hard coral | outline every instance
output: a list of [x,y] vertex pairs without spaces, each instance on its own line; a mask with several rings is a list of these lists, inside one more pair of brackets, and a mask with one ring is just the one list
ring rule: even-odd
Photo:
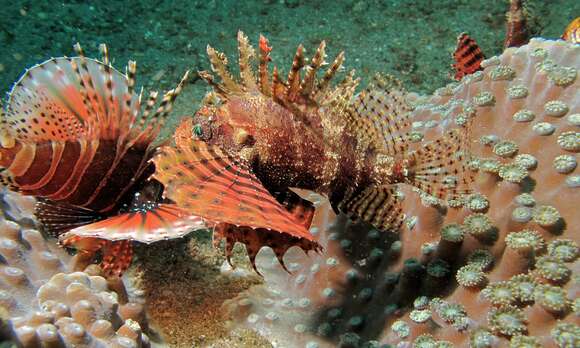
[[[21,347],[144,347],[149,347],[152,343],[143,331],[148,328],[143,305],[137,302],[127,302],[125,287],[121,284],[106,280],[97,265],[91,265],[81,272],[74,269],[82,263],[75,258],[71,258],[64,250],[56,246],[54,242],[47,242],[38,230],[23,226],[2,216],[0,222],[0,308],[2,312],[2,319],[8,320],[7,335]],[[24,209],[27,199],[12,193],[4,193],[2,197],[6,204],[3,208],[4,215],[15,217],[14,211],[19,211],[18,216],[31,216],[31,212]]]
[[[272,341],[289,342],[298,347],[355,346],[377,347],[381,344],[448,345],[480,347],[511,346],[573,347],[580,340],[578,318],[574,313],[578,291],[578,228],[580,221],[573,202],[580,179],[577,167],[572,164],[579,146],[576,116],[580,111],[580,95],[577,69],[580,65],[580,46],[564,42],[533,39],[527,46],[507,49],[501,56],[483,61],[484,70],[439,90],[431,97],[411,96],[413,129],[425,142],[435,139],[451,127],[471,122],[471,158],[468,166],[476,172],[471,196],[446,202],[423,198],[403,186],[400,191],[407,219],[399,240],[366,226],[350,223],[342,216],[335,217],[319,208],[325,203],[319,200],[312,230],[325,248],[326,255],[304,260],[291,251],[286,256],[291,274],[286,274],[267,260],[274,255],[260,254],[257,261],[267,284],[255,288],[225,306],[233,321],[255,329]],[[429,312],[421,304],[424,296],[432,298]],[[448,272],[434,272],[441,269],[441,259],[449,266]]]

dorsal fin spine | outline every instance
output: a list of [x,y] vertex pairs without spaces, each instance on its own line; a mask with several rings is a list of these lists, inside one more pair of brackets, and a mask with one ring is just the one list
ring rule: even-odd
[[302,44],[300,44],[297,49],[295,55],[293,59],[293,63],[288,75],[288,85],[289,87],[286,92],[286,97],[290,100],[295,100],[299,92],[300,88],[300,71],[304,66],[304,58],[303,53],[304,49]]
[[317,72],[324,62],[325,56],[325,49],[326,45],[325,41],[322,41],[316,51],[307,69],[304,80],[301,85],[301,94],[306,97],[309,97],[315,86]]
[[271,96],[271,86],[268,75],[268,63],[271,59],[269,54],[272,49],[268,44],[268,40],[262,35],[260,35],[259,40],[260,57],[259,66],[259,84],[260,90],[263,94],[267,96]]

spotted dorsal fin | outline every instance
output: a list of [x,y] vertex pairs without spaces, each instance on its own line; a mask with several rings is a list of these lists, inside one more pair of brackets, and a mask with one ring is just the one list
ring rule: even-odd
[[149,142],[155,139],[185,81],[187,73],[176,88],[166,93],[158,109],[153,113],[146,107],[145,112],[141,112],[141,96],[134,93],[136,62],[129,61],[126,75],[113,68],[110,64],[107,47],[103,45],[99,46],[103,55],[102,61],[86,58],[81,47],[78,43],[75,47],[78,57],[54,58],[31,68],[17,81],[11,91],[3,121],[8,127],[12,136],[23,142],[62,141],[84,139],[88,141],[99,139],[124,139],[128,144],[136,141]]
[[[238,42],[240,78],[236,79],[229,70],[226,55],[209,46],[207,50],[213,72],[220,78],[218,82],[210,72],[203,71],[199,73],[202,78],[213,87],[220,98],[226,100],[232,96],[250,92],[259,92],[266,96],[270,96],[277,102],[294,113],[298,117],[306,113],[305,109],[309,107],[318,106],[326,100],[329,100],[328,96],[336,92],[330,85],[330,81],[334,78],[341,67],[344,60],[344,53],[340,53],[325,71],[321,79],[316,77],[326,63],[325,42],[321,43],[307,65],[304,55],[304,48],[301,44],[297,49],[287,80],[283,80],[275,67],[270,76],[268,65],[272,48],[264,36],[260,36],[258,48],[260,54],[256,55],[254,48],[250,45],[248,39],[242,32],[238,32]],[[254,76],[252,65],[258,65],[258,77]]]
[[355,98],[345,115],[348,131],[357,135],[357,139],[369,147],[392,156],[405,152],[408,148],[408,141],[411,122],[409,116],[411,109],[405,99],[407,95],[400,81],[389,75],[384,76],[376,74],[372,83]]

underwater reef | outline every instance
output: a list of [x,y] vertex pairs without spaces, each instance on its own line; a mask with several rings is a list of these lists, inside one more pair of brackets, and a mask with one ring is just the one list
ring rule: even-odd
[[[402,191],[407,219],[399,239],[386,236],[369,226],[357,225],[329,212],[315,216],[312,229],[327,252],[320,257],[305,259],[294,253],[287,256],[292,274],[288,275],[269,261],[272,256],[264,252],[260,269],[265,278],[265,285],[253,288],[227,304],[235,325],[251,327],[281,345],[291,336],[295,346],[317,347],[398,346],[404,342],[417,347],[454,346],[489,347],[572,347],[578,344],[578,220],[573,203],[579,179],[575,155],[578,150],[577,114],[579,99],[577,68],[580,63],[580,47],[563,42],[534,39],[527,46],[506,50],[502,55],[483,61],[483,70],[436,91],[433,96],[413,96],[413,128],[418,142],[433,139],[448,126],[474,121],[471,165],[476,174],[472,193],[461,200],[443,205],[438,201],[409,190]],[[328,204],[320,197],[317,204]]]
[[118,279],[106,279],[97,265],[89,265],[81,271],[76,270],[84,263],[69,255],[52,241],[46,241],[40,232],[30,224],[33,213],[29,199],[7,191],[2,191],[3,212],[0,224],[2,267],[2,282],[0,286],[2,329],[2,339],[9,338],[23,347],[53,347],[76,346],[107,347],[151,347],[150,340],[143,332],[148,326],[143,302],[136,297],[129,299],[123,282]]
[[[168,92],[144,94],[137,86],[136,63],[130,60],[123,72],[109,55],[108,45],[99,46],[103,58],[93,59],[77,44],[75,57],[53,58],[30,68],[14,85],[2,109],[0,136],[1,191],[0,196],[0,347],[576,347],[580,345],[579,261],[580,223],[576,206],[579,185],[580,117],[580,19],[562,22],[554,39],[537,37],[545,20],[532,15],[545,10],[544,5],[512,0],[505,24],[506,4],[494,7],[507,31],[502,52],[498,33],[485,33],[481,50],[477,31],[459,36],[454,56],[455,82],[444,84],[452,77],[451,59],[430,71],[414,68],[365,66],[363,54],[351,65],[344,53],[326,55],[327,49],[344,48],[334,40],[308,42],[291,54],[283,44],[279,53],[275,35],[259,36],[256,47],[238,28],[203,42],[225,48],[225,54],[207,45],[208,70],[199,72],[207,63],[178,62],[148,83]],[[350,21],[373,21],[372,8],[389,8],[393,3],[347,3],[336,11],[353,11]],[[276,22],[266,10],[303,11],[313,6],[297,0],[255,4],[269,20]],[[192,5],[221,24],[217,9],[235,9],[219,1]],[[0,28],[4,40],[16,40],[12,28],[3,22]],[[434,15],[431,2],[409,8]],[[233,44],[236,30],[239,58],[228,59]],[[204,82],[210,91],[203,97],[192,85]],[[27,5],[20,6],[20,16],[38,15]],[[363,64],[362,74],[343,70]],[[295,58],[285,71],[282,56]],[[385,69],[403,78],[409,90]],[[158,24],[150,35],[168,30]]]

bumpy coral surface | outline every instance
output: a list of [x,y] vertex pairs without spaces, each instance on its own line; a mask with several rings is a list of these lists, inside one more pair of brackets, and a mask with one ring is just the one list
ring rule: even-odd
[[10,219],[18,217],[23,221],[31,216],[30,200],[9,192],[2,195],[3,208],[0,220],[0,307],[2,319],[9,322],[2,334],[23,347],[148,347],[152,345],[144,331],[149,330],[143,305],[138,302],[128,301],[127,293],[121,281],[105,279],[96,265],[89,266],[83,271],[75,271],[83,262],[71,257],[53,241],[46,241],[40,232],[23,223],[19,224]]
[[533,39],[527,46],[508,49],[500,56],[483,61],[484,70],[439,90],[431,97],[410,96],[409,101],[414,105],[412,131],[423,141],[434,140],[448,128],[471,123],[472,157],[469,164],[475,175],[472,193],[462,198],[442,202],[401,187],[407,219],[398,239],[365,226],[349,223],[341,216],[335,218],[319,209],[311,231],[319,236],[326,254],[308,259],[291,250],[285,257],[292,274],[288,275],[268,260],[274,255],[263,252],[258,259],[258,267],[265,276],[265,286],[256,287],[226,305],[233,323],[253,328],[273,341],[296,347],[342,346],[347,347],[393,345],[424,347],[443,346],[501,347],[572,347],[580,345],[580,330],[578,316],[578,250],[580,221],[576,205],[580,177],[577,167],[577,154],[580,149],[579,123],[580,99],[578,72],[580,68],[580,47],[564,42]]

